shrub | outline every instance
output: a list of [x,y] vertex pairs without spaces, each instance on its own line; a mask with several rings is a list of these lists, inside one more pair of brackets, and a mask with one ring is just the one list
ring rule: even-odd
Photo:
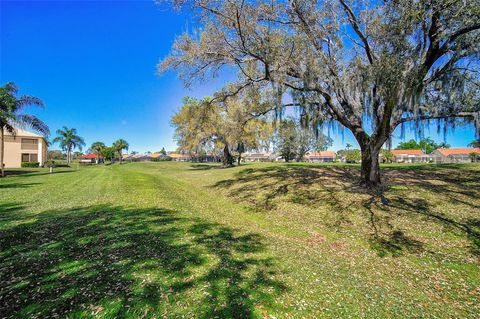
[[356,149],[354,150],[352,150],[346,151],[346,162],[349,163],[356,163],[360,161],[361,161],[361,154],[360,150]]
[[172,161],[172,158],[169,156],[161,156],[163,157],[159,157],[151,159],[151,161],[156,162],[168,161]]
[[21,165],[21,167],[26,168],[38,168],[39,166],[39,162],[22,162]]
[[53,168],[56,167],[55,162],[56,161],[50,160],[49,160],[45,162],[44,166],[48,168],[53,167]]

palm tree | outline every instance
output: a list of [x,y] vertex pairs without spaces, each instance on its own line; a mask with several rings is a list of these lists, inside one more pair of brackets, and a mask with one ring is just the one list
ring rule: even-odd
[[480,139],[476,140],[475,140],[468,144],[469,147],[476,148],[480,148]]
[[16,97],[18,90],[17,86],[13,82],[9,82],[2,87],[0,87],[0,172],[0,176],[4,177],[4,138],[5,132],[8,132],[14,136],[16,135],[16,131],[15,127],[26,128],[32,129],[42,134],[46,137],[50,134],[48,126],[34,115],[18,113],[24,108],[29,105],[34,105],[43,107],[43,103],[39,98],[27,95]]
[[353,146],[349,143],[347,143],[346,145],[346,149],[347,151]]
[[81,151],[83,146],[85,146],[85,142],[81,137],[77,135],[77,132],[75,128],[68,129],[65,125],[63,128],[56,131],[57,136],[53,139],[52,143],[59,143],[60,147],[67,152],[67,163],[70,164],[71,158],[71,153],[73,149],[77,148]]
[[441,143],[437,145],[437,148],[446,148],[446,149],[450,148],[450,144],[449,144],[445,142],[441,142]]
[[97,156],[96,163],[97,165],[99,162],[99,158],[101,155],[102,150],[106,147],[104,143],[98,141],[93,143],[92,144],[90,148]]
[[123,139],[118,139],[120,140],[115,141],[112,146],[117,151],[119,155],[119,160],[121,164],[122,162],[122,150],[128,150],[129,145],[128,142]]

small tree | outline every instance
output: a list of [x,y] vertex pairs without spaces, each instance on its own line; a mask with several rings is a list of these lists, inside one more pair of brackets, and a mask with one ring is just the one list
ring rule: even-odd
[[112,147],[106,147],[102,149],[100,153],[103,158],[107,161],[112,161],[115,156],[116,150]]
[[394,155],[393,154],[390,150],[384,150],[386,149],[382,150],[382,157],[384,162],[387,163],[392,163],[394,159]]
[[470,155],[469,156],[471,160],[471,162],[477,162],[480,157],[480,154],[473,152],[472,152],[468,154]]
[[67,155],[67,163],[70,164],[72,157],[72,153],[73,149],[77,148],[81,151],[85,143],[83,139],[78,135],[75,128],[67,128],[65,125],[63,128],[56,131],[57,136],[53,139],[53,143],[58,143],[62,149],[66,151]]
[[469,147],[476,148],[480,148],[480,139],[476,140],[475,140],[468,144]]
[[354,150],[350,150],[346,151],[346,155],[345,156],[347,163],[357,163],[362,160],[362,158],[360,150],[356,149],[352,149]]
[[164,147],[163,146],[160,152],[161,155],[166,156],[167,156],[167,153]]
[[113,148],[117,153],[119,157],[119,161],[121,165],[122,162],[122,157],[123,159],[122,151],[124,150],[128,150],[129,146],[128,142],[123,139],[118,139],[118,140],[114,142],[112,146]]
[[98,141],[91,144],[90,148],[97,156],[98,157],[95,160],[97,165],[99,163],[99,159],[101,156],[102,150],[106,147],[104,143]]
[[242,142],[245,148],[254,148],[259,145],[262,136],[267,135],[270,131],[264,120],[253,117],[251,112],[255,111],[250,103],[251,108],[246,100],[233,99],[228,99],[223,102],[214,102],[209,98],[198,100],[186,97],[183,106],[172,118],[172,123],[175,127],[175,138],[180,150],[190,153],[198,153],[203,149],[213,148],[222,150],[222,162],[224,167],[229,167],[234,165],[234,157],[231,153],[236,150],[238,145]]
[[328,147],[332,145],[333,140],[319,131],[315,132],[307,127],[303,127],[300,123],[291,118],[282,121],[277,133],[276,144],[277,149],[285,160],[289,161],[294,158],[298,161],[302,161],[307,153],[313,151],[317,152],[321,151],[325,151]]
[[281,157],[283,157],[286,162],[293,160],[297,155],[296,150],[297,152],[297,144],[296,135],[295,124],[293,120],[285,120],[280,123],[278,130],[276,144],[277,151]]

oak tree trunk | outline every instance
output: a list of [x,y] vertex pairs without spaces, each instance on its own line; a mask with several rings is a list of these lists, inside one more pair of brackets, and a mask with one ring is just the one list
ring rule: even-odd
[[230,152],[228,145],[225,145],[224,147],[222,161],[224,167],[229,167],[233,166],[234,160],[234,159]]
[[380,185],[381,181],[380,177],[379,156],[380,150],[375,148],[368,144],[361,148],[361,153],[362,157],[361,166],[361,176],[362,182],[368,187],[375,187]]
[[238,167],[239,166],[241,165],[241,154],[243,153],[239,152],[237,160]]

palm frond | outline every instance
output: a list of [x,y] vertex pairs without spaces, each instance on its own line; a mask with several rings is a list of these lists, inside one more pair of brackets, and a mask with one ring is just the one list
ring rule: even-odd
[[16,102],[16,106],[18,111],[20,110],[24,107],[30,105],[35,105],[41,107],[45,106],[44,105],[42,101],[38,98],[33,96],[27,95],[22,95]]
[[12,95],[14,95],[18,92],[18,88],[14,82],[9,82],[5,84],[3,88],[9,93]]
[[48,127],[45,123],[35,116],[34,115],[26,114],[19,114],[15,116],[15,124],[16,124],[21,127],[27,127],[42,134],[46,137],[50,134],[50,131]]
[[8,123],[5,123],[4,126],[4,130],[9,133],[15,138],[16,136],[16,132],[17,134],[15,127],[12,125]]

